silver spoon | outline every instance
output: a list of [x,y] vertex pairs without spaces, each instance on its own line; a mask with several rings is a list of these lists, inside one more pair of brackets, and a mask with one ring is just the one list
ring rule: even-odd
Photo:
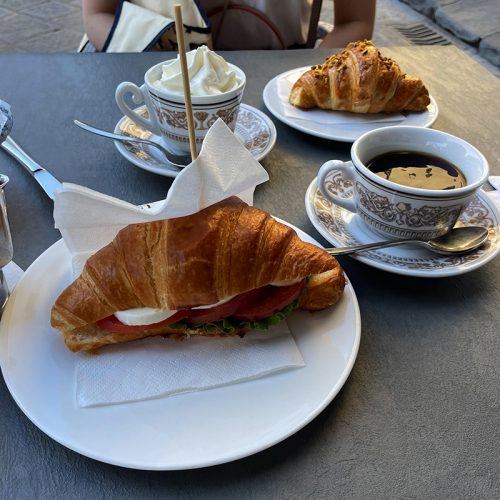
[[437,253],[449,255],[465,253],[475,249],[485,243],[488,238],[488,232],[487,228],[478,226],[466,226],[462,227],[456,227],[444,235],[430,240],[409,240],[407,239],[393,240],[354,246],[338,248],[327,248],[326,251],[331,255],[339,255],[351,253],[356,253],[381,248],[406,244],[415,244],[423,246]]
[[129,142],[142,143],[157,148],[165,157],[169,164],[178,168],[184,168],[191,161],[189,156],[179,156],[172,153],[160,144],[150,140],[119,134],[108,132],[75,119],[74,122],[77,126],[87,131],[100,136],[124,142]]

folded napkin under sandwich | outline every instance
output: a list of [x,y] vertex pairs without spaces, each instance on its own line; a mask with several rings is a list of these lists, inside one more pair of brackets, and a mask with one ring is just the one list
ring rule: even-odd
[[236,337],[220,338],[192,337],[184,341],[152,337],[130,343],[108,346],[99,356],[79,354],[76,364],[76,394],[77,404],[82,407],[105,405],[129,401],[144,400],[223,386],[259,378],[269,374],[304,365],[302,357],[294,342],[286,323],[280,323],[268,332],[250,332],[243,338]]
[[[77,404],[82,407],[105,405],[137,401],[242,382],[287,369],[304,366],[304,362],[286,323],[282,323],[266,332],[251,332],[243,338],[191,338],[181,342],[158,337],[104,347],[97,356],[84,353],[75,353],[75,394]],[[235,195],[252,205],[255,186],[269,179],[267,173],[222,121],[218,120],[208,132],[198,158],[180,172],[174,181],[165,200],[142,206],[137,206],[77,185],[65,184],[63,189],[56,193],[54,211],[55,222],[71,254],[74,276],[79,274],[87,258],[112,240],[120,229],[130,224],[189,215],[226,198]]]
[[297,108],[289,103],[289,97],[293,85],[303,71],[295,71],[297,72],[287,73],[277,79],[278,94],[281,106],[282,114],[290,118],[295,119],[312,122],[316,124],[331,125],[336,125],[340,124],[347,125],[352,125],[372,123],[393,122],[398,122],[404,120],[405,116],[400,113],[392,113],[390,114],[382,113],[359,114],[350,112],[336,111],[333,114],[331,111],[318,109],[304,110]]

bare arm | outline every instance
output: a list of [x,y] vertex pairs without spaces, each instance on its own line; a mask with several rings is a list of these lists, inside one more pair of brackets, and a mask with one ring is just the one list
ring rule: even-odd
[[348,42],[372,38],[373,30],[375,18],[376,0],[334,0],[334,28],[330,33],[326,35],[319,47],[344,48]]
[[117,0],[82,0],[82,5],[83,19],[85,30],[89,39],[97,50],[102,50],[113,24],[117,5]]

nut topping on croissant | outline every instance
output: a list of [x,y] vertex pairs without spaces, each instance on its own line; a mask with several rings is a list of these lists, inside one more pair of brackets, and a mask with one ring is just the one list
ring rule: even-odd
[[343,291],[345,278],[337,261],[320,248],[302,241],[292,229],[278,222],[265,212],[247,205],[238,198],[234,197],[211,206],[193,215],[173,219],[130,225],[121,230],[112,242],[89,258],[81,275],[62,292],[52,308],[51,323],[63,333],[66,343],[71,350],[90,349],[104,344],[136,339],[149,335],[178,333],[167,330],[111,335],[99,331],[96,323],[118,311],[144,307],[177,310],[218,303],[227,298],[274,283],[291,283],[304,278],[309,278],[299,299],[299,307],[308,310],[322,309],[337,302]]
[[347,111],[358,113],[367,113],[413,111],[424,111],[430,102],[428,92],[421,79],[405,74],[394,60],[382,56],[372,42],[366,40],[351,43],[341,52],[328,57],[322,65],[313,66],[296,81],[292,88],[289,100],[292,105],[303,109],[316,108]]

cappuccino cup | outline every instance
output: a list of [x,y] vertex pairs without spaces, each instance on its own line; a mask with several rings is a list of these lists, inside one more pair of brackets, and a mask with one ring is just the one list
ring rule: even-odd
[[[351,147],[351,161],[330,160],[320,167],[317,180],[320,191],[330,201],[357,215],[370,228],[385,238],[394,239],[431,239],[445,234],[454,226],[460,215],[488,178],[489,168],[487,160],[474,146],[455,136],[438,130],[406,126],[391,126],[370,131],[359,137]],[[396,166],[397,161],[402,161],[404,166]],[[376,169],[369,167],[376,164]]]
[[[160,137],[162,144],[174,154],[186,155],[190,153],[189,137],[184,95],[178,59],[156,64],[146,71],[144,78],[144,84],[140,87],[130,82],[123,82],[116,88],[115,97],[117,105],[126,116],[145,129]],[[204,138],[210,128],[220,117],[234,133],[234,131],[247,77],[241,69],[227,62],[206,47],[203,46],[186,54],[191,87],[191,98],[197,151],[199,152]],[[137,106],[144,104],[147,109],[147,116],[130,107],[126,100],[129,95]],[[219,82],[215,81],[221,76],[222,86],[213,93],[214,88]],[[232,78],[232,84],[227,86],[228,78]]]

